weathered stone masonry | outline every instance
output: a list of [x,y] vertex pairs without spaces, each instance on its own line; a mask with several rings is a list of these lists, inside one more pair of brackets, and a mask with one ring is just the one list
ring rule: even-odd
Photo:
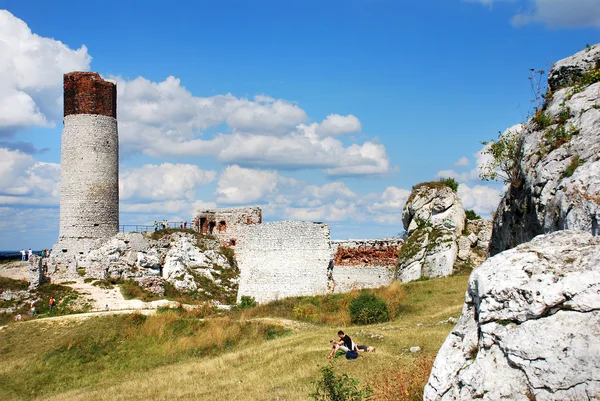
[[116,114],[116,84],[104,80],[95,72],[74,72],[64,75],[64,127],[62,135],[61,160],[61,186],[59,242],[53,247],[53,256],[71,256],[85,253],[102,241],[118,233],[119,229],[118,154],[118,136]]
[[236,208],[225,208],[200,210],[196,212],[192,220],[192,226],[195,230],[204,234],[209,234],[215,236],[227,245],[236,245],[237,238],[240,230],[244,225],[258,224],[262,224],[262,210],[258,207],[238,207]]
[[404,240],[397,238],[387,239],[347,240],[337,240],[331,241],[333,260],[333,267],[330,279],[330,289],[337,293],[362,288],[374,288],[390,284],[394,278],[394,272],[398,259],[398,251]]
[[238,295],[238,302],[243,294],[250,296],[261,302],[292,296],[327,294],[327,274],[331,259],[330,234],[329,227],[322,223],[291,221],[269,223],[243,226],[236,252],[236,256],[240,270],[240,279]]

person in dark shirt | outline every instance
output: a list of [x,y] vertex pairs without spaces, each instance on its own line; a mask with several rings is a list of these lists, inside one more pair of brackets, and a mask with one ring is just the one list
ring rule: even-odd
[[333,358],[333,357],[338,350],[341,350],[346,353],[351,350],[357,351],[356,345],[354,343],[351,338],[347,335],[341,330],[337,332],[340,339],[339,341],[333,340],[330,341],[333,345],[332,349],[328,357],[329,359]]

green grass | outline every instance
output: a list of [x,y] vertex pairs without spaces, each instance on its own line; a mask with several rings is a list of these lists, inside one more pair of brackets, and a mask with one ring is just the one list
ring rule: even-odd
[[579,155],[575,155],[567,166],[564,172],[563,173],[563,177],[571,177],[574,173],[576,169],[580,166],[584,164],[584,162],[580,159]]
[[[74,290],[69,287],[62,285],[46,283],[31,292],[31,296],[23,300],[20,305],[13,305],[3,304],[0,307],[17,306],[16,312],[9,314],[0,314],[0,325],[4,325],[13,321],[14,317],[17,313],[21,313],[25,320],[32,318],[28,314],[32,301],[36,300],[36,316],[33,318],[64,315],[87,311],[89,305],[82,303],[79,294]],[[5,290],[24,290],[28,288],[28,281],[19,280],[15,280],[8,278],[0,277],[0,289]],[[55,297],[57,304],[53,311],[50,313],[48,302],[51,297]],[[3,301],[7,303],[15,301]]]
[[[378,399],[400,399],[397,394],[411,394],[404,399],[419,399],[434,357],[453,325],[435,323],[460,315],[467,283],[467,275],[455,275],[447,278],[393,285],[372,291],[388,302],[398,299],[395,321],[369,326],[353,326],[335,321],[312,323],[312,318],[296,318],[293,311],[300,306],[315,306],[319,314],[331,308],[331,317],[341,312],[356,293],[316,297],[288,298],[247,310],[227,312],[224,316],[201,319],[207,311],[187,312],[180,308],[172,310],[162,309],[156,316],[118,315],[58,323],[39,321],[12,324],[0,332],[0,392],[2,399],[109,400],[181,399],[244,400],[282,399],[291,400],[307,399],[320,375],[319,367],[327,363],[329,340],[341,328],[358,343],[377,346],[377,353],[362,355],[357,361],[335,360],[335,373],[346,373],[373,388]],[[278,316],[294,319],[280,326],[275,324]],[[420,346],[423,350],[417,355],[407,351],[410,346]],[[372,339],[371,333],[378,333],[384,339]]]
[[5,277],[0,277],[0,289],[5,290],[18,291],[22,290],[26,290],[28,287],[28,282],[23,280],[17,280]]
[[[350,308],[351,302],[361,294],[357,290],[349,293],[313,296],[291,297],[278,300],[249,309],[244,309],[238,313],[246,318],[265,317],[274,317],[297,320],[322,325],[349,325],[351,321]],[[402,307],[402,301],[404,297],[403,288],[398,282],[389,286],[377,289],[363,290],[363,292],[375,295],[386,302],[390,318],[395,319]]]
[[30,399],[75,388],[88,387],[104,381],[119,381],[134,377],[137,373],[150,371],[155,368],[194,359],[218,354],[236,347],[263,341],[283,335],[287,332],[280,327],[252,322],[236,322],[226,319],[203,321],[192,314],[165,313],[148,317],[140,314],[120,315],[89,319],[67,327],[50,323],[12,325],[2,336],[0,347],[3,363],[0,369],[0,394],[4,394],[5,399]]

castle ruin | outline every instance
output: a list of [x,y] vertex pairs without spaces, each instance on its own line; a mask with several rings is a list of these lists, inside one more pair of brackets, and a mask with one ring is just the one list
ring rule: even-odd
[[[199,210],[193,217],[192,226],[196,231],[214,236],[223,246],[234,247],[240,274],[238,300],[244,295],[251,296],[261,302],[292,296],[322,294],[347,291],[358,288],[371,288],[389,284],[392,280],[400,239],[331,241],[329,226],[319,222],[283,221],[262,224],[262,210],[258,207],[239,207],[234,208]],[[102,79],[97,72],[73,72],[64,75],[64,127],[62,135],[61,164],[60,232],[48,264],[48,273],[64,272],[71,275],[77,274],[78,263],[95,271],[99,277],[110,273],[112,255],[102,256],[102,249],[119,240],[118,139],[116,113],[116,85]],[[136,266],[143,268],[149,264],[143,250],[138,250]],[[152,267],[162,264],[157,258]]]
[[64,75],[64,125],[61,141],[61,186],[60,209],[60,228],[58,242],[53,248],[53,256],[58,259],[75,261],[77,256],[85,254],[119,232],[119,161],[117,121],[117,93],[115,84],[104,80],[96,72],[72,72]]
[[330,240],[330,227],[320,222],[285,221],[262,223],[262,210],[258,207],[233,208],[200,210],[194,215],[193,226],[196,231],[215,236],[223,245],[234,247],[240,272],[238,302],[243,295],[254,297],[259,303],[291,296],[311,295],[346,292],[354,289],[374,288],[390,284],[393,280],[398,258],[398,251],[403,241],[398,238],[359,240]]

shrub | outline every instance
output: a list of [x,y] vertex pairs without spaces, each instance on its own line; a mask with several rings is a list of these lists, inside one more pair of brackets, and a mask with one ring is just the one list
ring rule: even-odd
[[482,218],[478,215],[472,210],[465,210],[466,219],[469,220],[478,220]]
[[248,309],[257,306],[257,302],[256,301],[253,297],[249,296],[242,296],[238,305],[239,309]]
[[365,291],[364,291],[350,303],[350,309],[351,322],[358,324],[370,324],[388,321],[389,319],[388,311],[386,303],[380,298]]
[[359,382],[355,379],[350,377],[345,373],[338,376],[334,373],[332,364],[320,368],[322,378],[314,383],[316,387],[316,391],[309,396],[314,400],[319,401],[358,401],[371,399],[373,392],[369,386],[359,389]]
[[577,168],[583,164],[583,163],[580,159],[579,155],[575,155],[571,160],[569,164],[566,168],[563,174],[563,177],[571,177],[574,173]]
[[445,185],[452,189],[455,192],[457,192],[459,183],[453,178],[447,178],[445,179],[441,179]]
[[553,124],[553,118],[541,110],[539,110],[533,115],[532,120],[538,127],[538,128],[543,129]]
[[520,136],[519,131],[509,131],[504,134],[499,135],[498,140],[482,141],[484,148],[481,153],[492,158],[480,168],[480,179],[487,181],[491,180],[496,181],[502,181],[510,184],[516,187],[520,187],[519,170],[518,166],[521,155]]

